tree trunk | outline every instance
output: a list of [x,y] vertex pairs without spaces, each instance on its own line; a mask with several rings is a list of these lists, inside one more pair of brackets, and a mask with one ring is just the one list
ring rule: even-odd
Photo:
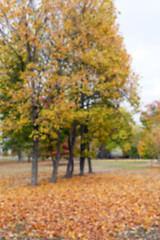
[[71,138],[68,138],[69,152],[69,158],[67,166],[66,175],[65,177],[68,178],[72,178],[73,173],[74,169],[74,165],[73,152],[73,146],[71,146],[70,139]]
[[61,145],[60,140],[60,130],[58,130],[57,133],[57,153],[56,158],[54,162],[54,167],[51,179],[51,182],[56,183],[57,177],[58,169],[60,158],[60,143]]
[[28,158],[28,163],[32,162],[31,161],[31,155],[29,153]]
[[80,174],[78,175],[83,176],[84,175],[84,171],[85,161],[85,157],[81,156],[80,159]]
[[50,154],[52,162],[53,169],[53,171],[55,167],[55,163],[56,159],[55,161],[53,154],[53,150],[50,146]]
[[37,107],[34,103],[33,108],[33,132],[34,130],[33,139],[33,150],[32,167],[32,171],[31,182],[31,186],[37,186],[38,170],[38,158],[39,142],[39,127],[36,123],[38,116]]
[[74,162],[73,153],[76,137],[76,132],[77,124],[77,120],[74,120],[73,125],[72,139],[69,135],[68,140],[69,154],[69,158],[67,168],[65,177],[70,178],[72,177],[74,169]]
[[85,138],[84,134],[86,134],[88,130],[87,127],[87,125],[81,125],[80,129],[81,133],[81,138],[80,153],[80,175],[82,176],[84,175],[85,159],[84,152],[87,146],[87,143],[85,141],[84,136]]
[[70,136],[68,138],[69,154],[69,158],[67,166],[66,175],[65,177],[67,178],[71,178],[72,176],[73,170],[72,173],[71,172],[72,169],[70,168],[73,168],[73,155],[71,143]]
[[81,125],[80,127],[81,137],[80,152],[80,175],[83,176],[84,174],[85,159],[84,153],[86,146],[86,144],[84,142],[84,125]]
[[91,174],[93,173],[92,166],[91,157],[89,156],[90,152],[90,145],[88,142],[88,173]]
[[70,178],[72,178],[74,170],[74,160],[72,156],[71,165],[70,174]]
[[72,152],[70,152],[69,160],[67,166],[66,174],[65,177],[68,178],[72,178],[73,173],[74,169],[74,164]]
[[92,166],[91,159],[92,158],[88,157],[88,173],[92,174],[93,173]]
[[23,158],[22,157],[22,152],[20,150],[18,153],[18,162],[21,163],[22,163]]
[[36,186],[37,184],[38,168],[38,154],[39,140],[38,136],[34,135],[33,138],[34,138],[33,145],[33,152],[32,167],[32,173],[31,182],[31,186]]

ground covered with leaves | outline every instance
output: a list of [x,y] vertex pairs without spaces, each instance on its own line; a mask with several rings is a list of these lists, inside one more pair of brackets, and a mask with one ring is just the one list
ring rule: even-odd
[[[28,184],[18,186],[17,182],[22,183],[26,175],[18,176],[17,180],[13,177],[0,179],[0,239],[59,239],[94,240],[119,239],[152,239],[158,240],[160,235],[160,171],[156,170],[146,170],[135,172],[118,170],[100,174],[89,175],[82,177],[76,176],[71,179],[66,179],[60,178],[56,184],[48,183],[49,179],[45,173],[44,179],[41,175],[38,187],[31,188]],[[16,184],[10,185],[14,180]]]

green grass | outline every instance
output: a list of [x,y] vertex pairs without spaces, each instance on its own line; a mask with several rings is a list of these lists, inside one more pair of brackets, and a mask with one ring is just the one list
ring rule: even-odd
[[113,169],[114,170],[118,169],[127,170],[140,170],[148,168],[152,167],[151,166],[151,161],[149,160],[93,160],[93,164],[94,168],[100,171],[105,171]]
[[[104,172],[114,170],[139,170],[152,169],[150,160],[92,160],[93,170],[95,173],[98,172]],[[1,161],[0,164],[0,175],[3,176],[19,176],[23,174],[31,174],[31,163],[23,162],[25,163],[19,163],[16,161]],[[38,172],[41,174],[50,174],[51,176],[52,170],[52,163],[51,161],[47,161],[45,162],[41,162],[39,163]],[[64,161],[61,161],[62,165],[59,168],[59,172],[63,174],[65,174],[67,161],[62,160]],[[79,173],[79,160],[75,160],[75,174]],[[85,169],[86,174],[88,171],[87,161],[86,160]],[[157,161],[154,161],[154,166],[156,162]]]
[[6,156],[0,156],[0,163],[3,162],[18,162],[18,157]]

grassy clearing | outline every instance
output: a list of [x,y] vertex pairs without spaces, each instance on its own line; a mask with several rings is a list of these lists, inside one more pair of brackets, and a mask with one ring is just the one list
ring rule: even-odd
[[[154,161],[154,165],[152,167],[150,160],[92,160],[93,168],[94,172],[97,173],[102,173],[110,171],[117,171],[121,170],[126,171],[130,171],[134,172],[153,169],[159,171],[160,173],[160,167],[156,166],[156,161]],[[24,162],[22,163],[15,162],[11,161],[13,162],[0,162],[0,179],[9,178],[10,178],[11,186],[17,185],[21,183],[21,184],[25,184],[30,182],[31,174],[31,163]],[[52,173],[52,162],[50,161],[46,161],[44,162],[39,162],[38,172],[39,174],[39,178],[40,180],[47,177],[50,177]],[[64,176],[65,174],[67,161],[63,159],[60,163],[59,172],[59,176]],[[77,175],[79,172],[79,162],[77,159],[75,162],[75,174]],[[87,163],[86,161],[85,171],[87,174],[88,170],[88,168]],[[23,181],[20,181],[21,177],[23,174]]]
[[158,169],[159,167],[156,160],[130,160],[126,159],[124,160],[120,159],[117,159],[113,160],[93,160],[93,165],[97,172],[98,171],[107,171],[112,169],[113,170],[119,169],[124,170],[136,170],[151,169],[156,168]]
[[[104,172],[110,170],[122,169],[125,170],[141,170],[145,168],[152,169],[151,162],[150,160],[122,160],[119,159],[115,160],[92,160],[93,168],[94,172]],[[31,168],[31,163],[24,162],[22,163],[18,163],[17,161],[9,159],[11,160],[7,161],[1,161],[0,164],[0,174],[9,176],[11,175],[30,174]],[[51,173],[52,171],[52,162],[50,161],[45,161],[43,162],[39,162],[39,173]],[[66,168],[67,161],[66,160],[62,160],[60,165],[59,170],[60,173],[64,173]],[[75,162],[75,171],[77,172],[79,168],[79,162],[77,159]],[[87,174],[88,169],[86,161],[85,171]],[[154,159],[154,167],[156,167],[156,162]]]
[[[0,184],[0,189],[6,190],[5,182],[7,181],[8,186],[12,187],[21,185],[28,184],[30,183],[31,175],[31,163],[23,162],[24,163],[10,162],[1,162],[0,165],[0,181],[5,183],[1,186]],[[146,170],[153,169],[150,165],[150,161],[148,160],[141,160],[143,161],[135,160],[93,160],[93,169],[95,173],[99,173],[110,172],[110,171],[118,173],[120,171],[130,171],[134,172]],[[50,161],[46,161],[44,162],[39,162],[38,172],[39,172],[38,180],[41,181],[41,180],[50,179],[52,172],[52,162]],[[66,160],[62,160],[60,164],[59,171],[59,177],[63,177],[65,174],[66,168],[66,164],[67,164]],[[79,160],[75,161],[75,174],[78,175],[79,171]],[[86,162],[85,170],[86,174],[88,171],[88,167]],[[157,171],[160,171],[160,168],[157,168]],[[154,170],[156,170],[156,167],[154,167]]]
[[6,156],[0,156],[0,163],[7,162],[17,162],[18,161],[18,157]]

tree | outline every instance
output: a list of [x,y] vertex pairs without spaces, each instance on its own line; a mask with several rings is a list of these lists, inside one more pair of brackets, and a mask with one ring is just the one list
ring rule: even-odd
[[[68,58],[68,64],[70,64],[72,82],[71,80],[70,84],[69,95],[70,99],[73,103],[77,112],[75,120],[77,120],[80,126],[80,132],[79,132],[81,140],[80,149],[80,174],[83,175],[84,171],[84,163],[89,141],[88,134],[91,135],[89,127],[91,121],[89,116],[92,115],[92,123],[97,121],[97,109],[100,109],[98,113],[101,117],[101,112],[105,109],[106,115],[110,111],[113,118],[112,111],[116,109],[117,110],[123,101],[127,100],[134,107],[138,105],[139,99],[137,92],[137,76],[132,73],[130,66],[130,57],[127,53],[122,41],[122,37],[118,33],[118,28],[115,22],[116,16],[116,12],[112,1],[101,1],[101,5],[98,1],[71,1],[66,3],[68,9],[63,16],[65,20],[64,30],[66,34],[72,54],[71,58]],[[102,128],[103,135],[107,134]]]
[[146,110],[142,112],[141,117],[141,121],[143,125],[144,130],[143,131],[143,137],[140,142],[139,145],[139,152],[143,158],[157,158],[159,163],[160,161],[160,102],[158,101],[154,101],[154,102],[146,106]]
[[32,150],[32,143],[30,137],[29,139],[29,135],[31,132],[29,128],[25,128],[21,131],[18,131],[16,132],[12,130],[8,131],[3,131],[1,136],[2,140],[2,146],[3,152],[6,152],[10,150],[18,155],[18,161],[21,162],[22,162],[23,158],[23,153],[28,153],[28,157],[31,156]]
[[106,109],[106,113],[109,111],[118,110],[122,102],[127,101],[134,107],[138,106],[139,98],[137,92],[138,87],[137,80],[137,76],[131,71],[130,62],[130,58],[123,44],[122,38],[118,32],[118,27],[115,21],[117,14],[112,0],[93,1],[87,0],[70,0],[64,1],[60,0],[49,1],[43,0],[39,2],[23,0],[19,2],[4,0],[0,5],[0,46],[1,44],[0,57],[1,64],[0,71],[0,81],[1,91],[0,95],[1,113],[5,118],[1,123],[3,129],[16,131],[26,127],[30,126],[32,130],[33,150],[32,173],[31,185],[37,185],[38,157],[38,151],[41,134],[41,126],[47,123],[52,124],[56,132],[57,148],[57,155],[53,172],[53,181],[56,180],[57,173],[60,156],[61,134],[67,123],[67,129],[73,129],[72,135],[68,139],[70,147],[70,151],[69,172],[72,172],[73,154],[77,125],[79,125],[81,141],[80,148],[80,171],[82,176],[84,172],[85,153],[89,151],[89,147],[91,138],[89,120],[92,115],[92,122],[97,121],[95,112],[97,108]]
[[145,106],[146,110],[144,111],[142,111],[141,116],[140,118],[143,125],[146,129],[150,130],[152,129],[160,126],[160,101],[155,101],[152,103]]
[[[133,135],[133,129],[134,123],[133,118],[131,113],[127,111],[123,108],[119,108],[119,110],[118,112],[115,108],[114,110],[110,116],[109,115],[110,111],[107,116],[107,117],[104,115],[105,116],[103,125],[104,123],[105,129],[103,126],[102,131],[100,134],[100,140],[101,144],[105,145],[107,150],[111,151],[112,150],[118,147],[120,147],[122,149],[124,157],[125,156],[129,156],[129,153],[132,141]],[[103,138],[101,136],[102,134]],[[104,135],[103,133],[104,130]]]
[[130,152],[129,154],[131,158],[140,158],[140,156],[138,150],[139,141],[143,138],[142,137],[141,135],[143,135],[143,130],[142,126],[136,125],[134,126],[133,127],[132,134],[132,138],[131,143]]
[[[45,102],[48,101],[48,95],[52,90],[52,97],[56,97],[56,95],[60,95],[59,91],[63,77],[63,85],[66,79],[61,74],[59,70],[60,61],[61,57],[57,50],[58,46],[62,46],[62,41],[59,37],[60,21],[58,17],[58,13],[55,0],[55,6],[50,9],[50,4],[43,0],[40,5],[33,2],[35,1],[27,1],[23,0],[20,5],[14,1],[4,1],[0,3],[0,40],[1,50],[0,54],[1,68],[0,82],[1,90],[1,113],[7,112],[4,121],[1,122],[2,128],[9,130],[13,129],[15,130],[30,126],[32,130],[33,150],[32,173],[31,185],[37,185],[38,156],[39,136],[39,130],[42,120],[41,113],[45,106]],[[57,35],[53,36],[56,30]]]
[[152,159],[157,158],[157,159],[160,164],[160,128],[156,128],[151,131],[152,132],[147,131],[143,136],[143,141],[142,139],[139,143],[138,149],[140,154],[143,158],[150,158]]

